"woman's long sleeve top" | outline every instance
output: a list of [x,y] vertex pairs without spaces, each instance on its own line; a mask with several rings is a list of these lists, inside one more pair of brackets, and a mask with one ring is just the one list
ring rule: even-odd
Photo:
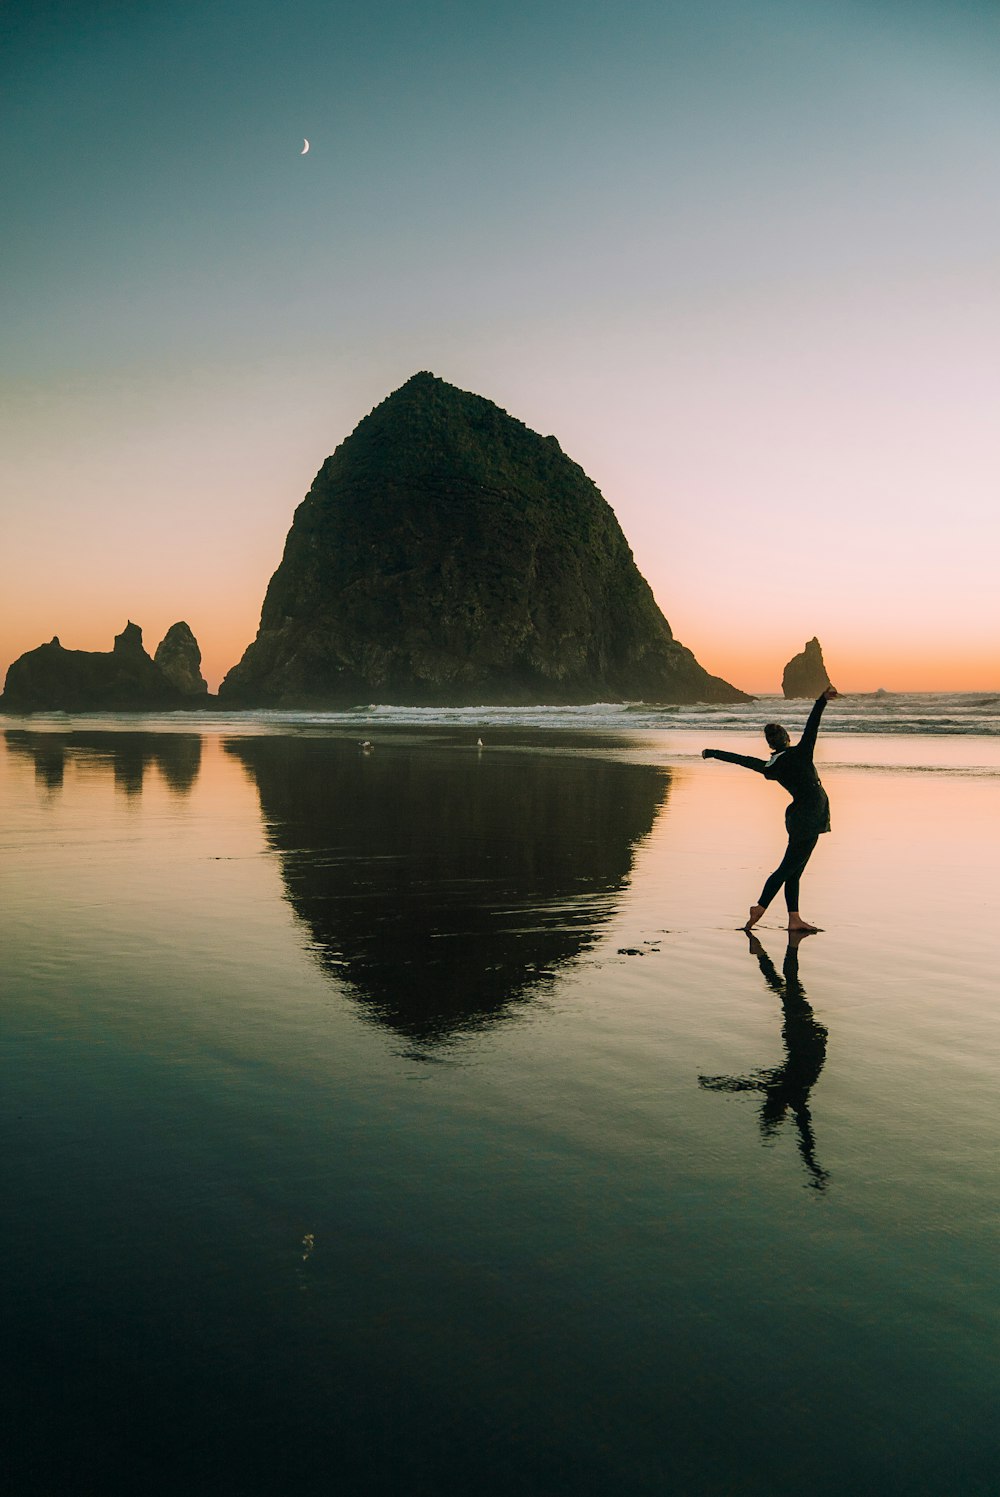
[[827,703],[826,695],[822,695],[814,703],[799,742],[772,756],[770,760],[736,754],[721,750],[706,750],[706,756],[746,767],[781,785],[792,798],[785,815],[786,827],[790,837],[797,839],[812,837],[831,830],[829,800],[813,763],[813,756],[820,720]]

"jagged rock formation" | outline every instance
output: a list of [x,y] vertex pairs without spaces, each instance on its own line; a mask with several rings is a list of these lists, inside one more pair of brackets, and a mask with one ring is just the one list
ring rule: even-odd
[[201,652],[194,635],[186,622],[180,621],[171,626],[155,651],[153,659],[164,675],[183,695],[195,697],[207,694],[208,686],[201,673]]
[[327,459],[293,520],[281,562],[267,589],[257,638],[220,686],[220,698],[234,705],[341,706],[375,702],[403,704],[559,703],[630,699],[671,702],[747,700],[742,692],[706,672],[672,634],[635,562],[612,510],[580,467],[565,456],[555,438],[539,436],[489,401],[421,372],[381,403]]
[[4,710],[22,712],[53,710],[75,711],[122,710],[164,710],[192,704],[190,699],[173,683],[143,648],[141,629],[130,621],[116,638],[111,652],[65,650],[57,638],[18,658],[8,669],[2,703]]
[[823,659],[821,647],[817,638],[813,637],[806,644],[802,652],[792,658],[785,667],[782,679],[782,690],[784,698],[817,698],[831,683]]

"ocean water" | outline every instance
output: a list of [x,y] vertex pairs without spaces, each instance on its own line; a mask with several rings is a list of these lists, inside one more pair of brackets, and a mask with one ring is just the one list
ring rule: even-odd
[[[770,720],[803,724],[812,703],[808,701],[786,701],[780,696],[761,695],[749,704],[700,704],[675,707],[649,706],[643,703],[603,704],[569,708],[523,708],[403,709],[392,707],[361,709],[343,717],[362,716],[376,725],[382,720],[419,722],[423,718],[447,722],[491,725],[580,728],[586,730],[690,730],[702,731],[758,729],[757,724]],[[1000,735],[1000,693],[895,693],[881,692],[840,696],[824,718],[824,732],[839,734],[927,734]]]
[[796,726],[808,703],[670,714],[634,709],[7,720],[0,741],[3,1128],[5,1484],[10,1493],[391,1493],[578,1494],[995,1493],[998,1464],[997,1082],[1000,1077],[996,829],[1000,823],[1000,753],[996,698],[843,698],[825,716],[819,755],[835,818],[803,880],[804,908],[824,930],[791,947],[774,910],[753,942],[736,927],[780,850],[782,796],[755,776],[700,758],[700,742],[746,744],[770,715]]
[[[618,733],[696,731],[758,731],[762,723],[772,720],[786,722],[791,730],[803,724],[813,703],[802,700],[785,701],[780,695],[761,695],[746,704],[697,704],[685,706],[652,706],[642,703],[597,703],[575,706],[425,708],[371,705],[338,712],[281,711],[215,712],[209,714],[214,731],[296,733],[317,729],[324,731],[446,727],[459,731],[503,729]],[[842,694],[824,715],[823,736],[835,735],[1000,737],[1000,690],[974,693],[890,693]],[[141,715],[143,726],[162,729],[191,724],[190,714],[167,713],[159,716]],[[115,714],[111,719],[88,713],[77,720],[96,726],[121,727],[133,714]],[[37,714],[22,721],[36,725],[57,726],[66,719],[65,713]]]

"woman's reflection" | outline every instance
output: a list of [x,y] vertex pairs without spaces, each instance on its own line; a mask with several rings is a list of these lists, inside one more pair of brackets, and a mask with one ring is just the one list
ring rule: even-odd
[[783,975],[779,974],[756,934],[748,934],[750,952],[755,956],[767,984],[781,998],[783,1014],[782,1039],[786,1055],[782,1066],[757,1070],[746,1076],[701,1076],[698,1083],[707,1090],[733,1092],[757,1091],[764,1094],[759,1119],[763,1139],[773,1138],[786,1115],[791,1112],[798,1134],[798,1148],[809,1175],[809,1187],[824,1191],[829,1176],[817,1161],[808,1097],[824,1066],[828,1031],[815,1018],[800,981],[798,948],[806,932],[790,934],[783,963]]

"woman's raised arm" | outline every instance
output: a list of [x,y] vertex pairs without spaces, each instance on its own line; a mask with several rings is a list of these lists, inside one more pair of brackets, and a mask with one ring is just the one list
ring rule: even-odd
[[798,747],[806,749],[810,756],[814,749],[821,717],[828,701],[836,697],[838,693],[834,687],[829,686],[817,699],[812,708],[799,742]]

